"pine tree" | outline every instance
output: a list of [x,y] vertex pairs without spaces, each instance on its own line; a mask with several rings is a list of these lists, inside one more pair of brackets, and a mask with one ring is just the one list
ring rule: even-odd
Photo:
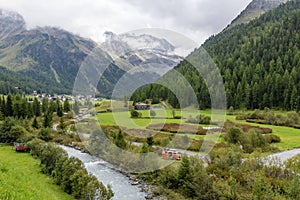
[[114,143],[117,144],[115,145],[122,149],[125,149],[127,145],[126,140],[125,142],[124,136],[122,132],[123,131],[119,131],[114,139]]
[[50,112],[46,113],[44,115],[43,127],[46,128],[50,128],[52,124],[52,113]]
[[13,107],[12,96],[10,93],[7,97],[5,109],[5,115],[8,116],[13,116],[14,112],[13,111]]
[[59,105],[58,103],[57,108],[57,115],[60,117],[64,116],[63,115],[63,109],[60,103]]
[[71,108],[68,98],[66,98],[66,100],[64,102],[63,107],[63,111],[67,113],[68,112],[72,109]]
[[37,117],[41,116],[41,108],[40,103],[37,98],[34,98],[33,104],[32,107],[34,115]]
[[36,117],[35,117],[33,121],[32,126],[33,128],[38,129],[39,128],[39,124]]
[[48,111],[48,105],[49,103],[47,98],[43,98],[42,103],[42,112],[45,113]]
[[152,134],[151,136],[150,134],[147,138],[147,142],[148,146],[152,146],[154,143]]
[[58,127],[60,130],[60,132],[64,133],[65,131],[66,125],[65,125],[63,117],[60,117],[60,122],[58,126]]

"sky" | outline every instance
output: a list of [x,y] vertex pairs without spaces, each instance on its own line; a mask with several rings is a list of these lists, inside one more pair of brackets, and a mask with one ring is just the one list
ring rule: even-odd
[[0,8],[18,12],[24,17],[28,28],[33,28],[37,26],[52,26],[61,28],[87,38],[100,42],[104,42],[104,31],[111,31],[120,34],[138,29],[147,28],[155,28],[166,29],[180,33],[194,41],[198,44],[202,44],[208,37],[221,31],[252,1],[250,0],[53,0],[49,1],[41,0],[0,0]]

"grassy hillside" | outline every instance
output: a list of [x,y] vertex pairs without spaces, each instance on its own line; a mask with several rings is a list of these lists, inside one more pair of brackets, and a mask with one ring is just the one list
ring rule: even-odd
[[0,199],[37,199],[68,200],[74,198],[62,191],[58,186],[54,184],[50,178],[40,172],[39,162],[26,153],[18,153],[14,151],[13,147],[9,146],[0,146]]

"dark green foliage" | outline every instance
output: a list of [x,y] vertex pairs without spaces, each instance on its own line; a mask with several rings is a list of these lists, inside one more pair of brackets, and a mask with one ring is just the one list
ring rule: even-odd
[[286,166],[275,160],[269,160],[265,162],[273,163],[266,165],[261,159],[261,157],[249,158],[242,158],[242,154],[239,148],[226,146],[228,147],[216,147],[211,151],[206,168],[200,159],[192,157],[183,157],[180,163],[174,163],[164,169],[154,172],[141,175],[142,178],[154,183],[160,187],[160,195],[163,191],[170,199],[299,199],[300,191],[300,185],[299,176],[295,175],[299,173],[299,156],[290,160]]
[[143,145],[142,145],[140,153],[145,154],[143,153],[148,153],[149,151],[149,149],[147,143],[143,143]]
[[198,115],[194,118],[193,118],[190,116],[187,121],[187,123],[202,124],[210,124],[211,122],[211,117],[209,116],[202,115]]
[[179,184],[178,183],[179,188],[181,188],[183,194],[186,196],[192,195],[192,188],[190,188],[191,184],[190,185],[190,181],[192,178],[192,170],[190,164],[189,158],[186,156],[182,156],[180,166],[178,172],[178,177],[177,177]]
[[72,109],[71,108],[68,98],[66,98],[66,100],[64,102],[63,107],[63,111],[67,113],[68,112]]
[[35,98],[33,102],[30,98],[30,101],[26,98],[18,94],[15,95],[9,94],[6,99],[4,96],[0,97],[1,101],[0,102],[0,111],[2,112],[3,116],[3,117],[7,117],[12,116],[16,118],[23,118],[23,119],[27,118],[29,119],[35,116],[37,117],[41,115],[41,110],[39,101]]
[[53,113],[49,112],[44,114],[43,127],[46,128],[50,128],[52,125],[52,114]]
[[[267,13],[245,25],[241,25],[224,31],[219,34],[208,39],[202,46],[212,58],[218,67],[224,80],[224,84],[226,92],[228,109],[231,106],[237,109],[262,109],[265,107],[276,108],[280,108],[288,110],[300,110],[300,52],[299,48],[300,42],[300,36],[299,32],[300,22],[299,18],[300,14],[300,2],[296,0],[280,6],[276,9]],[[198,73],[188,61],[201,52],[201,49],[197,49],[187,57],[187,59],[178,64],[174,69],[183,75],[190,83],[198,99],[200,109],[206,108],[210,108],[210,96],[206,84]],[[151,84],[136,91],[132,96],[132,100],[137,101],[142,101],[146,99],[150,99],[157,96],[163,100],[166,100],[175,108],[179,106],[175,96],[170,90],[158,84]],[[161,78],[162,82],[167,80],[172,87],[177,85],[177,80],[170,81],[168,78],[173,72],[169,72]],[[183,107],[192,105],[192,102],[185,102]]]
[[152,135],[149,135],[147,138],[147,142],[148,146],[152,146],[154,144],[154,140]]
[[34,98],[33,105],[32,106],[33,112],[36,117],[39,117],[41,114],[41,107],[40,103],[37,98]]
[[240,141],[241,138],[240,138],[242,134],[242,130],[241,129],[236,127],[232,127],[232,129],[231,127],[225,136],[225,138],[229,143],[236,144]]
[[267,108],[265,108],[263,112],[258,110],[242,115],[237,116],[237,119],[240,120],[246,120],[247,122],[251,122],[263,124],[268,124],[281,126],[285,126],[296,127],[299,125],[300,125],[300,118],[298,113],[293,111],[292,112],[288,112],[286,116],[280,114],[276,114],[272,111],[271,111]]
[[63,115],[63,108],[59,100],[56,101],[57,115],[60,117],[64,116]]
[[43,98],[42,103],[42,111],[43,113],[47,112],[48,108],[49,104],[48,106],[49,103],[47,98]]
[[11,142],[25,142],[21,140],[23,140],[26,133],[26,132],[25,128],[19,125],[14,125],[16,126],[12,126],[9,132],[9,135]]
[[265,139],[267,143],[277,143],[281,142],[281,138],[279,136],[272,134],[267,134],[266,136],[265,134]]
[[116,145],[118,147],[122,149],[125,149],[127,145],[127,143],[124,138],[124,133],[123,135],[122,131],[119,131],[114,138],[114,142]]
[[15,142],[15,139],[17,138],[12,138],[10,134],[10,132],[13,126],[14,126],[18,123],[17,122],[14,118],[10,117],[6,117],[4,121],[0,128],[1,128],[0,135],[0,139],[1,143],[8,143]]
[[32,126],[33,128],[38,129],[39,128],[39,124],[36,117],[35,117],[33,121]]
[[150,178],[150,181],[156,181],[156,184],[158,184],[165,189],[169,189],[173,190],[169,193],[175,193],[180,194],[180,197],[171,195],[171,199],[218,199],[217,194],[213,187],[213,180],[211,176],[207,172],[204,167],[202,162],[198,159],[194,158],[189,158],[184,156],[180,162],[169,166],[164,169],[152,173],[140,175],[143,177]]
[[241,147],[245,153],[251,153],[257,148],[261,148],[262,150],[266,149],[267,151],[267,147],[272,143],[280,142],[281,140],[279,136],[271,134],[262,135],[262,134],[259,130],[251,129],[247,132],[243,132],[240,128],[235,127],[231,127],[227,132],[225,135],[224,139],[228,142],[232,144],[242,145],[241,146]]
[[60,117],[60,122],[58,126],[60,132],[63,133],[65,132],[66,126],[65,122],[64,121],[63,117]]
[[95,176],[89,174],[84,167],[82,162],[78,159],[73,157],[69,158],[67,154],[62,149],[51,144],[44,144],[43,142],[36,140],[32,140],[28,145],[31,149],[31,155],[38,157],[41,161],[42,172],[48,175],[53,177],[55,182],[66,192],[72,195],[77,199],[93,199],[97,197],[101,199],[108,200],[113,197],[113,193],[109,185],[107,188],[100,182],[99,182]]
[[5,116],[13,116],[14,112],[13,107],[12,96],[10,93],[7,97],[6,103],[5,106]]
[[52,113],[57,112],[57,103],[52,100],[51,100],[47,111],[48,113]]
[[51,131],[51,129],[47,128],[44,128],[40,130],[38,134],[38,138],[42,139],[40,140],[48,141],[52,138],[50,137]]
[[133,110],[129,113],[131,114],[131,118],[138,118],[142,117],[142,114],[139,112],[135,110]]

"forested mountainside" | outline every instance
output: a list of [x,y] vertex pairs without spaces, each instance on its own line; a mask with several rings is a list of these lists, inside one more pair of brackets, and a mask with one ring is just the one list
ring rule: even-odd
[[[300,30],[300,0],[295,0],[279,6],[279,7],[264,14],[260,17],[247,24],[237,26],[210,38],[203,44],[201,48],[205,48],[219,68],[223,78],[226,91],[228,107],[253,109],[266,107],[275,108],[280,108],[288,110],[300,110]],[[192,66],[185,60],[173,69],[182,74],[191,84],[197,96],[201,108],[206,108],[210,107],[210,103],[208,90],[203,80]],[[143,87],[132,95],[132,100],[139,101],[147,99],[160,98],[164,100],[168,100],[173,107],[179,107],[178,102],[172,93],[165,88],[154,84]],[[201,50],[197,48],[189,57],[196,54]],[[167,78],[169,73],[161,78]]]

